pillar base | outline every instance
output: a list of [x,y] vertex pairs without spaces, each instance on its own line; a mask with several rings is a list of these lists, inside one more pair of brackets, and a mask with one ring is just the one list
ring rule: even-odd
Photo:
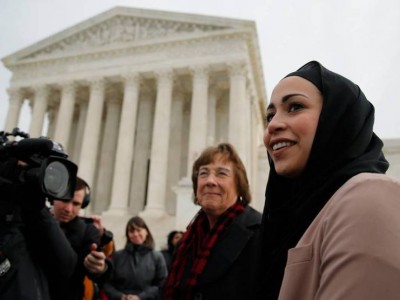
[[200,210],[200,206],[194,204],[193,199],[193,191],[191,179],[188,177],[184,177],[179,181],[178,185],[174,188],[174,192],[175,192],[177,196],[176,209],[176,222],[175,226],[181,230],[185,230],[193,218],[197,213]]
[[139,216],[146,220],[149,219],[160,219],[168,216],[168,215],[164,209],[152,207],[146,207],[145,210],[139,213]]
[[103,212],[102,215],[105,216],[115,217],[124,216],[130,215],[130,213],[127,208],[109,208],[109,209]]

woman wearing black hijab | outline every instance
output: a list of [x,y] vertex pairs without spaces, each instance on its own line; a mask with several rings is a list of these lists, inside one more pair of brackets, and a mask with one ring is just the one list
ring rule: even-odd
[[267,109],[264,142],[269,155],[270,171],[266,192],[266,200],[263,218],[263,235],[261,275],[257,293],[260,299],[278,299],[282,300],[321,299],[398,299],[400,294],[400,183],[384,174],[389,166],[382,152],[383,142],[373,133],[374,107],[366,98],[360,88],[349,80],[323,67],[320,63],[312,61],[282,79],[274,89]]

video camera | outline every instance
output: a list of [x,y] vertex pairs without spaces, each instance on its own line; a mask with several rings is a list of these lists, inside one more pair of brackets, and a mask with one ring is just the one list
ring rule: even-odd
[[[49,200],[55,199],[68,201],[73,197],[75,189],[77,171],[78,167],[72,162],[67,159],[68,155],[64,151],[62,145],[45,137],[35,138],[29,138],[29,135],[19,130],[19,128],[15,128],[11,133],[0,131],[0,162],[5,162],[12,158],[17,159],[22,166],[21,171],[18,176],[18,182],[23,183],[28,182],[39,188],[43,195]],[[18,141],[9,141],[8,136],[23,137]],[[3,179],[9,180],[8,177]]]
[[[113,240],[114,237],[112,232],[108,230],[105,230],[101,236],[99,241],[97,250],[95,251],[103,251],[104,247]],[[81,217],[82,220],[87,224],[92,224],[94,223],[94,219],[90,217]]]

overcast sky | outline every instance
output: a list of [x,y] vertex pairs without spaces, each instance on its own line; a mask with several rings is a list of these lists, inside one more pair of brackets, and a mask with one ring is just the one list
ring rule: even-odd
[[[400,77],[400,0],[337,0],[333,1],[315,0],[125,0],[0,0],[0,59],[87,19],[116,6],[124,6],[208,15],[241,19],[254,20],[257,25],[266,89],[268,97],[276,83],[288,73],[295,70],[310,60],[318,60],[326,67],[343,75],[358,84],[371,102],[375,105],[376,112],[375,131],[381,138],[400,138],[400,97],[399,93]],[[0,68],[0,130],[3,130],[8,109],[8,96],[6,92],[11,74],[1,63]],[[25,120],[19,127],[27,131],[29,122]]]

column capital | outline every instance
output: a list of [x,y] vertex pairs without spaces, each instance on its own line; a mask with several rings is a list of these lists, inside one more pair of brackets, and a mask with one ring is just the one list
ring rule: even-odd
[[165,69],[161,69],[154,71],[154,72],[158,81],[163,80],[167,80],[165,79],[172,80],[174,79],[174,73],[172,68],[163,68]]
[[131,73],[127,73],[122,76],[123,80],[126,85],[133,85],[140,84],[141,79],[141,75],[139,73],[135,72]]
[[15,100],[14,99],[18,100],[22,100],[23,94],[21,88],[11,87],[7,89],[7,92],[11,100]]
[[106,82],[104,78],[102,77],[95,77],[90,79],[90,86],[91,90],[98,91],[102,91],[100,90],[104,89],[105,83]]
[[35,94],[35,98],[38,97],[46,97],[48,95],[49,89],[47,85],[43,84],[44,85],[38,85],[32,86],[33,90]]
[[203,65],[205,66],[195,66],[190,68],[190,72],[193,77],[208,79],[209,71],[210,73],[210,67],[207,65]]
[[169,88],[173,86],[175,77],[172,68],[166,68],[168,69],[163,69],[155,71],[158,88]]
[[61,85],[62,90],[68,93],[73,93],[77,87],[77,83],[74,81],[64,81],[66,82],[62,82]]
[[247,73],[247,67],[245,63],[246,62],[238,61],[236,62],[231,62],[227,64],[228,69],[230,77],[235,76],[245,76]]

